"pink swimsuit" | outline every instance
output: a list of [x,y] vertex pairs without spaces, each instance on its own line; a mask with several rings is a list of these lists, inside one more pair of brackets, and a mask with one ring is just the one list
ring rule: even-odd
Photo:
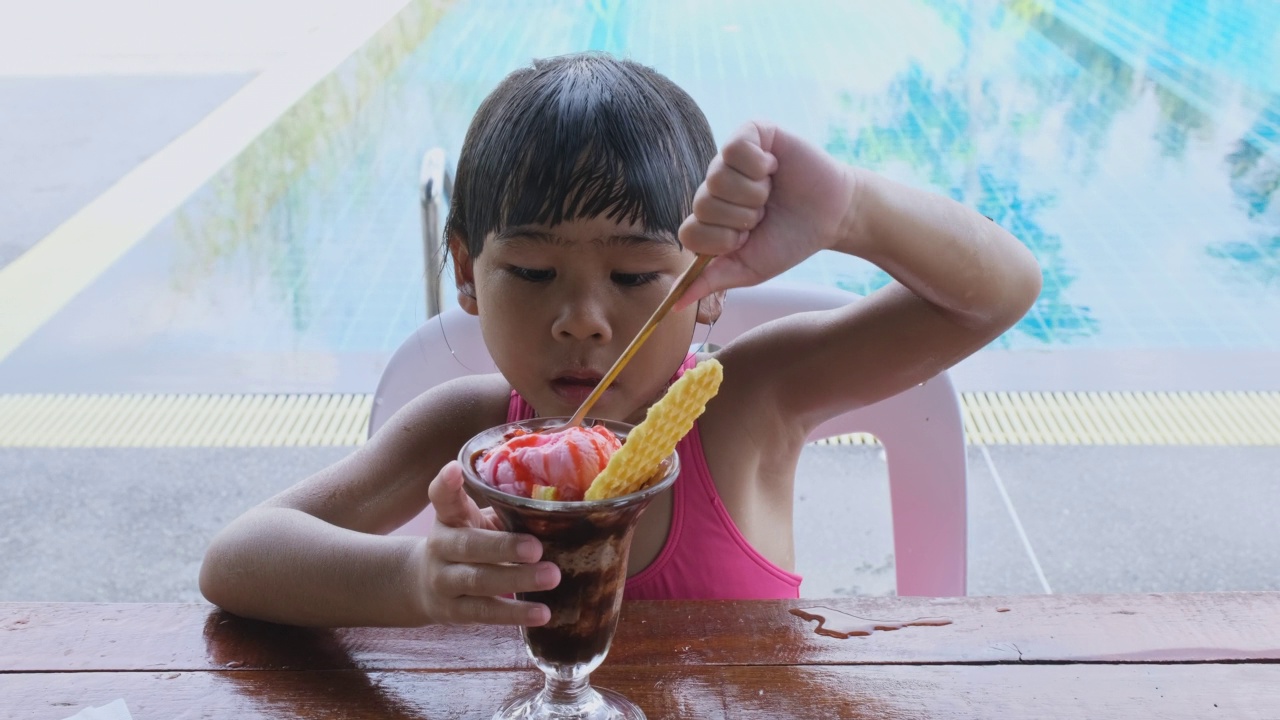
[[[721,501],[705,460],[697,423],[677,447],[682,470],[674,485],[671,527],[663,550],[649,566],[627,580],[624,592],[627,600],[660,599],[770,599],[798,597],[802,577],[777,567],[753,548],[741,534]],[[537,413],[513,390],[508,413],[508,422],[532,418]],[[695,362],[691,357],[681,368],[676,377],[693,366]]]

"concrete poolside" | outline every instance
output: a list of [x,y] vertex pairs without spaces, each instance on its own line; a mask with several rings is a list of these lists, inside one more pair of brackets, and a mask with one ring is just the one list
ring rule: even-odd
[[[1280,447],[978,446],[969,449],[969,593],[975,595],[1280,589],[1280,555],[1275,554],[1273,528],[1280,496],[1274,468],[1280,467]],[[196,579],[203,548],[215,532],[244,509],[342,456],[348,448],[0,449],[0,472],[7,500],[0,507],[0,601],[199,601]],[[814,446],[805,453],[798,478],[796,533],[798,571],[807,576],[801,592],[808,597],[892,593],[893,571],[886,474],[876,446]]]
[[[970,594],[1280,589],[1280,560],[1273,551],[1279,492],[1280,447],[1070,446],[972,446],[969,452]],[[244,509],[348,452],[349,448],[233,448],[88,449],[0,447],[0,601],[198,601],[195,579],[201,554],[211,534]],[[0,268],[6,265],[141,161],[200,120],[281,54],[267,43],[281,36],[304,5],[277,0],[256,45],[216,58],[178,43],[151,49],[151,64],[139,62],[136,47],[74,47],[72,32],[62,53],[0,42],[0,120]],[[799,474],[796,524],[799,571],[807,576],[804,595],[881,594],[891,591],[893,574],[885,468],[875,447],[816,447],[807,452]],[[63,21],[48,10],[34,25],[111,37],[106,28],[90,28],[82,15]],[[12,41],[22,25],[2,22]],[[232,9],[223,31],[240,28]],[[1259,369],[1274,367],[1269,356],[1253,363]],[[1148,367],[1138,367],[1133,376],[1149,376]],[[118,42],[139,42],[125,33]]]

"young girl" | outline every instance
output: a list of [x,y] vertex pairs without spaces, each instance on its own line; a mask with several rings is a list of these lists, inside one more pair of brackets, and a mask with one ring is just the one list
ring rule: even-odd
[[[840,310],[796,315],[758,328],[714,353],[724,367],[724,384],[681,447],[683,474],[642,516],[631,550],[626,598],[797,598],[800,578],[793,574],[792,500],[795,468],[807,434],[823,421],[921,383],[987,344],[1019,319],[1039,294],[1040,271],[1028,250],[995,223],[947,198],[908,188],[861,169],[844,166],[780,128],[761,122],[745,124],[717,155],[708,123],[689,95],[652,69],[597,53],[541,60],[508,76],[479,107],[460,154],[447,232],[462,309],[477,316],[500,375],[461,378],[422,393],[354,454],[243,514],[213,540],[201,571],[201,589],[210,601],[238,615],[302,625],[543,624],[550,618],[546,606],[511,599],[512,593],[553,588],[560,578],[534,538],[506,532],[464,492],[456,452],[471,435],[514,418],[571,415],[698,252],[718,256],[592,410],[592,416],[637,422],[683,368],[696,321],[714,321],[724,290],[764,282],[824,248],[862,257],[887,271],[897,282]],[[431,503],[436,523],[427,537],[387,536]]]

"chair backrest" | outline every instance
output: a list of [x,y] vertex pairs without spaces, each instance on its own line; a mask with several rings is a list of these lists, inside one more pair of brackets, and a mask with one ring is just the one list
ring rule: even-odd
[[[898,596],[960,596],[966,594],[967,551],[966,458],[962,416],[958,397],[948,375],[943,373],[922,384],[870,406],[852,411],[823,424],[808,438],[812,440],[861,431],[874,435],[885,448],[890,487]],[[456,377],[497,371],[484,346],[477,320],[455,308],[427,321],[397,349],[384,371],[375,394],[368,432],[372,434],[394,413],[424,390]],[[730,291],[722,316],[713,328],[709,341],[722,345],[757,325],[794,313],[835,308],[857,299],[853,294],[833,289],[772,284]],[[403,532],[423,533],[430,526],[430,509],[403,528]]]

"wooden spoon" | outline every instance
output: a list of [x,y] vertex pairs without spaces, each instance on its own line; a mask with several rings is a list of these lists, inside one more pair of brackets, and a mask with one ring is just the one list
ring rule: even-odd
[[652,333],[655,328],[698,277],[714,256],[708,255],[697,255],[692,263],[678,279],[663,301],[593,390],[580,406],[568,422],[561,426],[545,430],[542,432],[559,432],[581,425],[588,412]]

